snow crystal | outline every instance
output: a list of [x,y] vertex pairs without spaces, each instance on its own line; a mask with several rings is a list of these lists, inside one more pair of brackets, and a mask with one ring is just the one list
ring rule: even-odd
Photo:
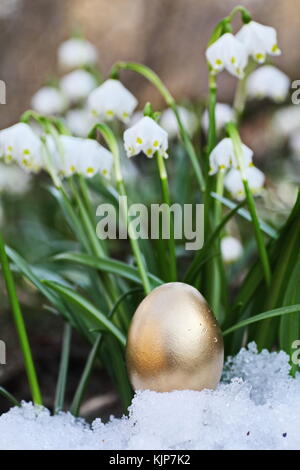
[[112,418],[106,425],[97,419],[90,425],[66,412],[52,417],[48,409],[35,407],[29,403],[23,403],[21,408],[15,407],[0,417],[0,449],[115,449],[119,450],[134,449],[181,449],[300,449],[300,373],[295,379],[289,376],[288,356],[283,352],[269,352],[265,350],[258,354],[255,344],[251,343],[247,349],[242,349],[236,357],[229,358],[225,366],[222,382],[215,391],[176,391],[169,393],[160,393],[145,391],[136,393],[129,410],[129,416],[121,419]]

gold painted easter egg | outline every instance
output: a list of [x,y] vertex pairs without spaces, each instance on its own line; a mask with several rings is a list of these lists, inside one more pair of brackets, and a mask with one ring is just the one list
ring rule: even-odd
[[193,390],[212,389],[216,387],[220,379],[223,366],[224,351],[222,334],[216,320],[205,299],[194,287],[180,282],[172,282],[160,286],[153,290],[139,305],[133,317],[129,331],[126,352],[127,366],[131,383],[135,390],[149,389],[159,392],[188,389]]

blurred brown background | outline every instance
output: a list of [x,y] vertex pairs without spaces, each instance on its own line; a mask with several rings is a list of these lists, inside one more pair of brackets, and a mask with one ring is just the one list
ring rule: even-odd
[[[80,28],[88,39],[97,45],[101,53],[100,64],[105,75],[109,71],[111,64],[120,59],[139,61],[148,65],[160,74],[177,98],[188,97],[193,98],[204,97],[206,89],[206,66],[204,58],[204,52],[209,35],[216,22],[226,15],[237,2],[237,0],[39,0],[0,0],[0,78],[7,83],[7,106],[0,106],[0,127],[14,123],[23,111],[29,107],[31,95],[52,76],[57,72],[56,53],[58,45],[72,33],[76,28]],[[294,79],[300,74],[300,51],[298,45],[300,23],[299,0],[247,0],[239,2],[250,10],[256,20],[277,27],[279,34],[279,44],[284,54],[274,62]],[[152,100],[156,106],[161,105],[160,98],[153,89],[144,80],[126,73],[124,79],[142,100]],[[223,73],[220,99],[230,100],[234,79]]]

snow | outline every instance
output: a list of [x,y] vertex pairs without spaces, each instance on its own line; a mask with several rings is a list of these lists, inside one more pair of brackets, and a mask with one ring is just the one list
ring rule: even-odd
[[289,376],[288,356],[283,352],[269,352],[265,350],[258,354],[255,344],[251,343],[247,349],[242,349],[237,356],[228,360],[225,366],[222,382],[215,391],[176,391],[169,393],[158,393],[149,391],[137,392],[129,409],[129,416],[121,419],[112,418],[106,425],[97,418],[91,426],[80,419],[76,419],[66,412],[52,417],[47,409],[34,407],[31,403],[23,403],[21,408],[15,407],[0,417],[0,449],[115,449],[120,450],[131,449],[157,449],[300,449],[300,374],[294,379]]

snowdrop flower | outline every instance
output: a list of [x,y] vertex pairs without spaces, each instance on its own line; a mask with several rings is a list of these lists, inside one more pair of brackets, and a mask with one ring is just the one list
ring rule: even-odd
[[247,92],[248,96],[256,98],[263,98],[267,97],[277,102],[284,101],[288,94],[290,86],[290,80],[288,76],[284,73],[275,67],[270,65],[264,65],[256,70],[249,76],[247,84]]
[[271,126],[272,130],[276,136],[280,136],[285,138],[292,134],[296,131],[300,129],[300,106],[290,105],[282,108],[275,112],[271,122]]
[[88,98],[88,106],[94,116],[98,117],[102,120],[112,120],[115,116],[125,123],[129,121],[130,117],[139,102],[130,91],[124,87],[122,83],[118,80],[112,79],[108,79],[101,85],[91,92]]
[[230,236],[226,236],[221,239],[221,251],[222,257],[225,263],[232,263],[239,259],[241,256],[243,252],[243,248],[241,242],[237,238]]
[[53,139],[51,135],[47,137],[46,142],[49,152],[52,157],[52,162],[55,167],[58,174],[63,177],[68,177],[74,174],[81,174],[86,177],[92,177],[98,173],[100,173],[105,176],[109,176],[113,162],[113,155],[96,141],[92,139],[85,139],[77,137],[61,135],[60,138],[62,148],[62,152],[60,153],[55,141]]
[[145,116],[136,124],[124,132],[124,144],[128,158],[143,152],[147,157],[151,158],[158,150],[166,159],[168,156],[167,152],[168,146],[168,135],[166,131],[151,118],[147,116]]
[[0,192],[6,192],[13,195],[21,195],[25,193],[29,189],[31,180],[31,176],[28,174],[23,172],[18,166],[14,165],[10,165],[0,164]]
[[[231,138],[224,138],[218,143],[211,153],[209,157],[210,167],[210,175],[216,174],[218,171],[225,172],[225,170],[232,167],[237,168],[239,167],[235,154]],[[242,156],[244,164],[244,167],[249,167],[252,163],[253,152],[250,148],[243,144],[242,145],[242,150],[243,154]]]
[[27,171],[37,172],[42,168],[43,164],[41,153],[41,141],[28,124],[22,123],[18,123],[8,128],[0,131],[0,156],[7,164],[14,161],[18,163],[21,167]]
[[[231,193],[232,197],[239,201],[245,199],[245,194],[242,177],[240,171],[236,169],[231,169],[225,177],[224,182],[225,188]],[[255,196],[261,194],[263,186],[265,182],[265,176],[263,172],[254,166],[250,166],[245,169],[245,175],[247,179],[250,189]]]
[[250,21],[249,23],[243,25],[239,32],[236,34],[236,38],[242,42],[245,46],[247,50],[249,55],[252,56],[255,61],[259,63],[264,63],[266,59],[267,54],[275,56],[282,54],[277,44],[277,35],[276,30],[272,27],[263,25],[254,21]]
[[41,114],[46,115],[50,115],[59,114],[64,112],[68,105],[68,101],[63,93],[55,87],[47,86],[43,87],[34,94],[31,100],[31,105],[34,110]]
[[81,38],[72,38],[60,44],[58,51],[58,60],[59,64],[62,68],[69,69],[73,69],[88,65],[95,64],[98,57],[98,53],[97,49],[93,44],[86,40]]
[[97,82],[94,76],[88,72],[84,70],[76,70],[64,76],[60,81],[60,87],[65,95],[72,103],[86,99],[92,90],[97,87]]
[[244,74],[244,70],[248,61],[248,53],[246,48],[232,33],[226,33],[206,49],[206,57],[212,69],[212,73],[218,73],[225,69],[230,73],[239,78],[243,78]]
[[[217,103],[216,106],[215,110],[216,126],[216,131],[219,133],[225,125],[229,122],[234,122],[235,120],[235,114],[233,109],[228,104],[224,103]],[[209,125],[209,119],[208,110],[206,109],[203,114],[202,121],[202,125],[206,133],[208,131]]]
[[295,156],[300,156],[300,132],[298,129],[297,131],[293,133],[290,137],[289,141],[289,145],[292,151]]
[[89,132],[96,123],[97,121],[90,113],[87,109],[83,108],[84,109],[72,109],[67,112],[65,116],[65,123],[67,127],[71,132],[73,134],[78,137],[87,137]]
[[[160,118],[160,124],[167,132],[170,138],[174,138],[179,135],[180,131],[179,130],[178,123],[174,114],[173,110],[169,108],[163,111]],[[198,124],[197,119],[195,113],[184,107],[179,106],[177,107],[179,116],[185,128],[191,137],[195,133]]]

